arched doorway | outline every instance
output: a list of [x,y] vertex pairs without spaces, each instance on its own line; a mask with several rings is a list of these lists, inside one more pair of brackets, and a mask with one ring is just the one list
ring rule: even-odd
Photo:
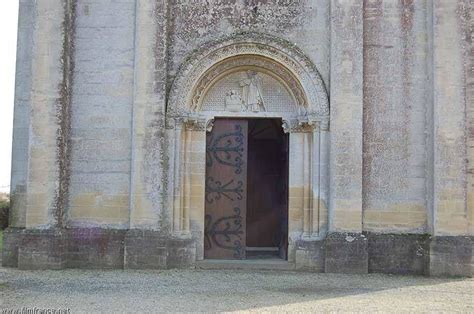
[[[280,233],[286,233],[277,246],[260,246],[272,249],[278,248],[280,257],[288,255],[288,261],[295,261],[296,243],[301,238],[320,238],[327,228],[327,145],[329,113],[326,91],[317,70],[301,52],[278,39],[258,34],[245,34],[215,43],[194,54],[181,68],[172,86],[167,112],[168,137],[172,139],[170,147],[170,182],[172,187],[173,229],[175,235],[195,238],[197,260],[216,257],[205,253],[207,243],[212,236],[209,232],[211,225],[219,219],[241,215],[243,204],[247,208],[248,194],[242,195],[238,203],[226,205],[230,211],[218,218],[208,219],[206,205],[210,184],[218,182],[222,186],[233,180],[248,184],[247,169],[245,178],[225,176],[219,180],[209,178],[207,166],[209,139],[212,135],[221,136],[234,131],[236,123],[221,128],[219,121],[238,121],[247,146],[249,138],[249,125],[259,127],[266,123],[277,124],[281,138],[286,137],[287,163],[286,193],[282,202],[285,208],[282,215],[274,225],[269,224],[264,227],[274,228],[286,219],[286,228]],[[253,231],[245,229],[245,238],[241,235],[240,243],[229,247],[222,258],[240,258],[247,254],[247,245],[242,245],[242,241],[247,242],[247,233]],[[258,218],[253,216],[251,223],[258,224]],[[263,193],[263,189],[257,187],[256,193]],[[231,166],[227,171],[236,174]],[[242,256],[237,249],[246,251]],[[272,187],[270,194],[277,194]],[[221,201],[227,198],[221,194]],[[256,164],[263,161],[257,158]],[[259,240],[252,238],[250,242]]]

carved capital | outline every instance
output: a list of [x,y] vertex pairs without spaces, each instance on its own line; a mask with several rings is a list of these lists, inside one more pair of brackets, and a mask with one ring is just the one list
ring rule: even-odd
[[169,117],[166,121],[166,129],[174,129],[179,130],[183,129],[197,131],[204,131],[211,132],[214,122],[214,117],[210,117],[202,115],[196,114],[186,114],[188,115]]
[[165,125],[166,129],[172,130],[175,129],[182,129],[184,121],[185,120],[181,117],[169,117],[166,119],[166,123]]
[[209,117],[197,114],[190,114],[183,118],[183,119],[186,130],[199,131],[206,131],[212,129],[213,122],[213,118],[209,118]]
[[285,133],[305,133],[310,132],[319,131],[320,127],[320,122],[321,121],[317,120],[308,119],[308,116],[302,116],[292,119],[283,119],[283,123],[282,126]]
[[329,117],[327,117],[323,119],[320,122],[320,130],[323,131],[329,131]]
[[207,120],[206,125],[206,132],[211,132],[214,125],[215,119],[213,118],[211,118]]

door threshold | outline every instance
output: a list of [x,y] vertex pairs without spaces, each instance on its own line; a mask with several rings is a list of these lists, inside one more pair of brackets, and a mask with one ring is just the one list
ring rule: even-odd
[[246,251],[257,251],[274,252],[278,252],[279,248],[277,247],[251,247],[247,246],[246,249]]
[[252,270],[289,270],[287,271],[295,270],[295,264],[279,258],[275,258],[273,259],[256,259],[234,260],[209,259],[198,261],[196,261],[196,268],[201,269],[229,269]]

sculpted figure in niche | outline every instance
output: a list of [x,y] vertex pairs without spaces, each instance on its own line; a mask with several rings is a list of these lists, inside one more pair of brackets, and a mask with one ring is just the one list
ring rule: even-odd
[[247,78],[241,81],[240,82],[240,86],[243,88],[242,93],[243,97],[243,101],[247,109],[248,110],[253,112],[266,111],[263,101],[262,95],[260,91],[260,79],[256,71],[250,71],[250,70],[246,72]]
[[226,111],[235,112],[245,111],[244,105],[241,98],[237,93],[235,90],[231,90],[226,94],[225,101],[225,109]]

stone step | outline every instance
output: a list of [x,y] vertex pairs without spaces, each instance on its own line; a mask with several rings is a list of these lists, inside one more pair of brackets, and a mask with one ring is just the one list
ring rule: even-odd
[[265,259],[231,260],[225,260],[209,259],[209,260],[196,261],[196,269],[229,269],[252,270],[286,270],[290,271],[295,270],[295,264],[281,259]]

